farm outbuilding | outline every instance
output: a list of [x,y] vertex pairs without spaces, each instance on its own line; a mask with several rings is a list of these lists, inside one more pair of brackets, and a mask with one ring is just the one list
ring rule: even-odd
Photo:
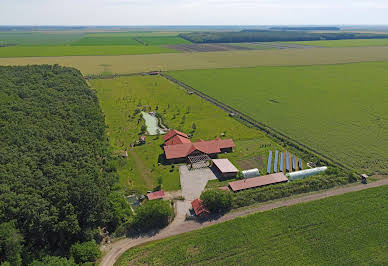
[[231,188],[233,192],[236,192],[252,188],[255,188],[273,184],[288,182],[288,180],[284,174],[282,173],[274,173],[276,174],[265,175],[267,176],[262,176],[231,182],[229,183],[229,187]]
[[325,165],[324,167],[320,167],[304,170],[293,172],[286,175],[291,181],[301,179],[303,179],[309,176],[320,174],[328,169]]
[[244,178],[252,178],[260,176],[260,173],[258,169],[256,168],[252,169],[242,171],[242,174]]
[[159,190],[161,191],[157,191],[149,193],[147,195],[148,200],[152,200],[161,199],[165,196],[165,194],[163,190]]
[[210,211],[206,208],[201,199],[198,198],[191,202],[192,206],[192,207],[196,216],[200,217],[204,217],[210,214]]
[[228,159],[213,159],[212,161],[213,165],[214,166],[212,166],[215,171],[217,171],[222,178],[232,178],[237,176],[238,170]]

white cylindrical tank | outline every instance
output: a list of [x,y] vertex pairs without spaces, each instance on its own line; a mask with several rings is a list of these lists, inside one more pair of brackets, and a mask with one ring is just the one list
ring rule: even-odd
[[259,170],[256,168],[252,169],[242,171],[242,174],[244,178],[251,178],[260,176]]
[[319,174],[327,170],[328,169],[325,165],[324,167],[320,167],[309,169],[293,172],[286,174],[286,177],[291,181],[306,178],[306,177]]

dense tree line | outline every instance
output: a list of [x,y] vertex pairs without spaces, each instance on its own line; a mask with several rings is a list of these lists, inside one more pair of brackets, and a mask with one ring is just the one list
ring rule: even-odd
[[196,43],[229,43],[252,42],[263,42],[286,41],[302,41],[325,40],[356,39],[365,39],[388,38],[388,34],[359,33],[344,32],[328,33],[317,33],[301,31],[287,31],[254,30],[243,30],[239,32],[201,32],[181,33],[179,36],[189,41]]
[[96,95],[87,85],[80,72],[76,69],[57,66],[44,65],[40,66],[0,67],[0,235],[0,264],[6,261],[14,265],[31,263],[35,259],[62,260],[56,256],[68,256],[70,248],[73,244],[97,239],[99,235],[98,228],[107,226],[108,230],[113,230],[127,219],[130,212],[125,200],[115,188],[118,179],[109,150],[105,133],[104,116],[99,106]]

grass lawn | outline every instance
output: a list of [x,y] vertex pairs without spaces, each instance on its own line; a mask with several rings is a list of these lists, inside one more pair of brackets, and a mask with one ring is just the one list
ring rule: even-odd
[[357,47],[378,46],[388,46],[388,39],[352,39],[350,40],[333,40],[311,41],[289,42],[287,43],[294,43],[298,44],[309,45],[327,47]]
[[388,186],[384,186],[325,199],[264,212],[237,219],[203,229],[154,242],[130,249],[121,256],[115,265],[190,265],[194,264],[207,265],[334,265],[385,265],[388,260],[388,212],[386,207],[388,203]]
[[[150,52],[150,48],[158,50],[159,54],[104,56],[50,57],[39,47],[39,52],[43,57],[0,58],[0,65],[56,64],[75,67],[85,74],[99,74],[107,71],[107,66],[109,66],[108,72],[117,73],[136,73],[145,71],[162,70],[167,71],[174,70],[197,69],[221,68],[263,66],[281,66],[335,64],[355,62],[388,60],[388,47],[366,47],[344,48],[299,49],[234,51],[220,52],[192,53],[175,53],[163,54],[159,49],[166,49],[159,47],[129,46],[124,49],[134,49],[134,47],[140,47],[142,53]],[[92,48],[95,49],[102,49],[107,53],[115,53],[121,46],[105,46]],[[3,48],[0,48],[0,55],[5,56],[10,56]],[[75,48],[80,49],[87,49],[89,48],[69,46],[70,52]],[[20,56],[17,49],[15,49],[13,56]],[[123,52],[132,52],[127,50]],[[133,53],[141,51],[132,51]]]
[[109,45],[87,46],[73,46],[69,45],[47,46],[18,46],[0,47],[0,57],[52,57],[67,56],[98,55],[125,55],[148,54],[169,53],[173,53],[177,52],[177,51],[160,46],[143,46],[145,45]]
[[371,173],[375,172],[388,173],[388,74],[388,62],[374,62],[337,65],[280,67],[267,67],[179,71],[169,73],[174,77],[213,97],[234,107],[262,122],[311,147],[356,169]]
[[[121,180],[121,185],[126,187],[144,192],[156,186],[158,177],[162,177],[164,190],[179,190],[179,174],[176,166],[171,172],[171,166],[158,166],[158,158],[164,152],[160,146],[163,142],[161,137],[148,136],[146,145],[129,148],[132,143],[139,138],[139,132],[144,122],[139,113],[134,115],[136,108],[157,111],[165,117],[165,124],[170,128],[177,128],[184,132],[193,134],[193,141],[200,139],[212,139],[219,137],[221,133],[225,133],[227,138],[233,138],[236,142],[236,152],[220,156],[229,158],[234,162],[240,159],[258,156],[266,157],[269,149],[279,149],[280,147],[261,132],[247,127],[230,117],[223,111],[194,95],[190,95],[178,86],[159,76],[134,76],[111,79],[91,80],[92,87],[96,90],[102,109],[105,114],[108,127],[107,132],[111,144],[117,152],[129,149],[129,158],[120,162],[119,173]],[[196,130],[192,132],[193,122],[196,126]]]

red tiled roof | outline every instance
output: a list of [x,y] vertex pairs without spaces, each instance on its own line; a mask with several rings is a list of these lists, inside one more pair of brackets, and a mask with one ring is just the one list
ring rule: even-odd
[[276,173],[274,174],[267,175],[265,176],[261,176],[253,178],[250,178],[242,180],[231,182],[229,182],[229,185],[234,192],[246,189],[252,188],[259,187],[272,184],[287,182],[288,180],[284,174],[282,173]]
[[152,192],[147,194],[147,198],[150,200],[160,199],[164,197],[165,195],[164,191],[162,190],[154,192]]
[[220,148],[225,148],[234,147],[235,145],[232,139],[222,140],[217,138],[216,140],[196,142],[194,143],[185,143],[181,144],[171,145],[164,146],[164,149],[167,159],[171,159],[182,158],[187,156],[193,152],[197,150],[203,153],[208,154],[216,154],[221,152]]
[[166,141],[175,136],[175,135],[179,135],[188,139],[189,138],[187,134],[184,133],[174,129],[175,130],[170,130],[168,133],[163,136],[164,141]]
[[204,205],[201,199],[194,199],[196,200],[192,201],[192,206],[194,211],[197,216],[200,216],[210,214],[210,212]]
[[179,135],[175,135],[175,136],[169,139],[165,142],[165,145],[174,145],[187,143],[191,143],[192,142],[188,139]]

